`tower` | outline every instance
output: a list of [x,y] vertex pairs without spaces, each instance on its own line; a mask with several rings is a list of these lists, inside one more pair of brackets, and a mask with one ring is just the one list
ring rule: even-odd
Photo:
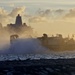
[[15,25],[17,26],[21,26],[22,24],[22,19],[20,15],[18,13],[18,17],[17,15]]

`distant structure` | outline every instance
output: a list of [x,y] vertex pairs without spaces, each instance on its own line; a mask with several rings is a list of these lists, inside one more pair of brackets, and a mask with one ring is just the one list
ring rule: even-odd
[[48,48],[48,49],[57,51],[60,50],[58,51],[67,50],[75,50],[75,40],[73,39],[74,35],[73,34],[72,38],[67,37],[65,38],[62,37],[62,34],[58,34],[55,36],[48,37],[48,35],[47,34],[43,34],[43,36],[41,37],[36,38],[40,40],[42,45]]
[[10,37],[10,43],[12,44],[15,40],[19,38],[20,37],[16,34],[12,35]]
[[18,26],[16,25],[21,26],[22,24],[22,19],[20,15],[18,13],[18,17],[17,15],[15,25]]
[[7,29],[11,32],[10,33],[14,32],[19,33],[22,31],[22,32],[27,31],[33,32],[31,31],[33,31],[31,27],[29,25],[28,27],[26,23],[22,23],[22,18],[19,13],[16,17],[16,19],[15,24],[10,23],[10,24],[7,25]]

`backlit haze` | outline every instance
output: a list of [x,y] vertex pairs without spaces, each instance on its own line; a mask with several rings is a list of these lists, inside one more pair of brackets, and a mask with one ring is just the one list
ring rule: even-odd
[[50,35],[55,34],[53,35],[60,33],[58,34],[62,34],[64,36],[68,36],[68,35],[72,36],[70,35],[75,34],[75,0],[0,0],[0,24],[1,22],[3,26],[5,26],[10,23],[14,23],[15,19],[15,16],[16,18],[17,14],[21,14],[21,15],[23,18],[23,23],[25,22],[33,28],[36,34],[37,32],[38,36],[42,36],[43,33],[46,33]]

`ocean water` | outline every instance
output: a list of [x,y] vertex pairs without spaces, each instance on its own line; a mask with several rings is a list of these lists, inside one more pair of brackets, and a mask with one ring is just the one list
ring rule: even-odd
[[0,61],[11,60],[19,60],[17,59],[24,60],[28,59],[32,60],[35,59],[33,60],[38,59],[36,60],[45,59],[61,59],[65,58],[66,59],[71,58],[75,58],[75,54],[74,53],[70,54],[72,53],[64,53],[60,54],[62,53],[58,54],[59,53],[55,54],[57,53],[53,53],[49,54],[24,54],[26,55],[22,54],[5,54],[7,55],[4,54],[0,55]]

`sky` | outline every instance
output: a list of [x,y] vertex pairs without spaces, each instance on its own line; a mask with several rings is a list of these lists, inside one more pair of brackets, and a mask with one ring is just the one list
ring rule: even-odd
[[6,25],[11,23],[15,23],[15,16],[16,18],[17,14],[21,14],[22,18],[23,18],[23,22],[25,22],[33,28],[35,32],[39,35],[43,35],[41,34],[46,33],[49,35],[56,34],[61,34],[65,36],[75,34],[75,0],[0,0],[0,24],[1,22],[3,26],[7,26]]
[[[38,8],[45,9],[49,8],[54,9],[61,8],[68,9],[74,7],[75,7],[75,0],[37,0],[39,1],[35,0],[0,0],[0,6],[3,7],[8,10],[11,10],[11,8],[16,7],[20,6],[18,7],[22,6],[26,6],[28,10],[28,11],[36,11]],[[30,9],[31,10],[29,10],[29,9]],[[34,9],[35,9],[36,10],[34,10]]]

